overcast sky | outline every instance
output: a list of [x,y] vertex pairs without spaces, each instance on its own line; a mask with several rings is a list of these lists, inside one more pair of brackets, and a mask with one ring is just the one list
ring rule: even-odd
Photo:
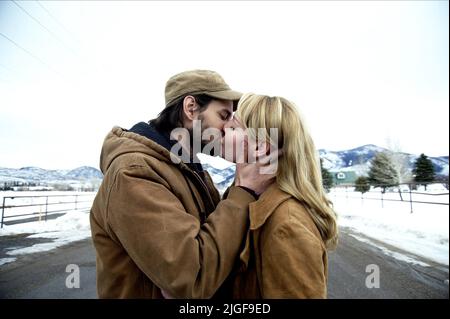
[[98,167],[102,139],[114,125],[130,128],[134,123],[155,117],[164,106],[164,86],[168,78],[178,72],[197,68],[214,70],[220,73],[234,90],[282,96],[296,103],[306,120],[318,148],[341,150],[368,144],[387,146],[388,139],[406,152],[436,156],[449,155],[449,1],[351,2],[234,2],[138,2],[0,1],[0,167],[37,166],[50,169],[69,169],[84,165]]

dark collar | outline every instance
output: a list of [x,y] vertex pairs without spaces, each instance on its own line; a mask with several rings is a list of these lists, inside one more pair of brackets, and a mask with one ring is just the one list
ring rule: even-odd
[[[147,138],[157,143],[165,148],[170,152],[172,148],[177,142],[176,140],[170,140],[170,132],[162,132],[157,130],[152,123],[139,122],[130,129],[128,131],[138,134]],[[203,168],[201,163],[191,163],[189,162],[184,164],[188,165],[187,166],[198,173],[203,172]]]
[[172,147],[176,142],[177,141],[171,141],[168,133],[164,133],[157,131],[155,127],[151,124],[149,124],[144,122],[140,122],[136,124],[130,129],[128,131],[138,134],[147,138],[157,143],[165,148],[170,151]]

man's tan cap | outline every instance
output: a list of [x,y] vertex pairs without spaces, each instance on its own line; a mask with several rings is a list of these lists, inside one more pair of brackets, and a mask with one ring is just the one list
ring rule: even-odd
[[204,94],[219,99],[233,101],[233,110],[235,111],[239,100],[242,95],[242,93],[232,90],[220,75],[216,72],[208,70],[193,70],[180,73],[173,76],[167,81],[165,89],[165,102],[167,106],[183,96],[189,94]]

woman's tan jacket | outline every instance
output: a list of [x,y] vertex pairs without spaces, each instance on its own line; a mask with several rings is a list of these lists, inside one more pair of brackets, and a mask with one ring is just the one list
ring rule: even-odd
[[279,189],[277,185],[273,184],[262,195],[259,200],[249,204],[250,227],[238,263],[233,284],[233,298],[327,298],[327,251],[316,226],[302,203]]

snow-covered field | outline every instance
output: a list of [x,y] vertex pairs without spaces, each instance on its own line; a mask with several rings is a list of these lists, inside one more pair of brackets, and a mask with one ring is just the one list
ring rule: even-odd
[[20,234],[32,234],[27,237],[30,238],[47,238],[52,240],[47,243],[41,243],[35,244],[29,247],[24,247],[8,250],[7,254],[12,257],[0,259],[0,266],[6,263],[15,261],[15,256],[19,255],[52,250],[53,249],[70,243],[74,241],[82,240],[91,236],[88,211],[70,211],[64,215],[53,220],[32,222],[6,226],[0,230],[0,236]]
[[[46,211],[50,214],[68,210],[78,210],[90,207],[96,193],[94,192],[44,191],[2,191],[0,194],[0,206],[3,206],[3,200],[5,197],[5,206],[4,213],[5,217],[4,221],[6,222],[29,218],[33,217],[41,219],[45,218]],[[22,206],[24,205],[28,205],[24,207],[14,207],[17,206]]]
[[[372,192],[364,194],[361,200],[361,193],[352,191],[354,189],[335,188],[328,194],[338,214],[338,222],[340,226],[348,227],[368,237],[383,242],[419,256],[423,257],[441,264],[449,265],[449,205],[413,203],[413,211],[411,214],[411,207],[409,201],[409,194],[403,194],[404,202],[385,201],[381,202],[381,192]],[[429,185],[427,192],[422,187],[412,194],[412,201],[449,203],[448,191],[440,185]],[[385,252],[396,258],[405,260],[409,262],[419,262],[408,257],[395,252],[391,252],[384,248]],[[388,192],[383,195],[383,199],[400,199],[398,192]],[[354,235],[358,239],[376,245],[375,243],[365,238]],[[427,193],[428,195],[416,193]]]
[[[0,236],[4,236],[22,234],[30,234],[27,238],[48,238],[50,242],[35,244],[29,247],[19,247],[7,250],[7,255],[12,256],[0,259],[0,266],[7,263],[15,261],[17,255],[46,251],[65,245],[71,242],[90,237],[89,212],[87,208],[81,210],[70,210],[60,217],[46,221],[43,218],[39,221],[29,222],[10,225],[4,225],[0,232]],[[90,206],[96,193],[54,192],[9,192],[0,192],[0,204],[3,200],[3,196],[17,196],[12,202],[7,200],[5,205],[14,205],[41,204],[45,207],[45,198],[23,198],[18,196],[22,196],[71,195],[60,197],[49,197],[49,203],[59,203],[54,205],[58,210],[69,209],[74,209],[74,203],[66,204],[64,202],[74,201],[75,195],[79,195],[78,209]],[[15,220],[31,216],[16,217],[15,215],[38,211],[40,206],[26,207],[5,210],[5,215],[14,217],[7,221]],[[56,208],[50,208],[51,211]],[[83,203],[79,202],[87,201]]]

